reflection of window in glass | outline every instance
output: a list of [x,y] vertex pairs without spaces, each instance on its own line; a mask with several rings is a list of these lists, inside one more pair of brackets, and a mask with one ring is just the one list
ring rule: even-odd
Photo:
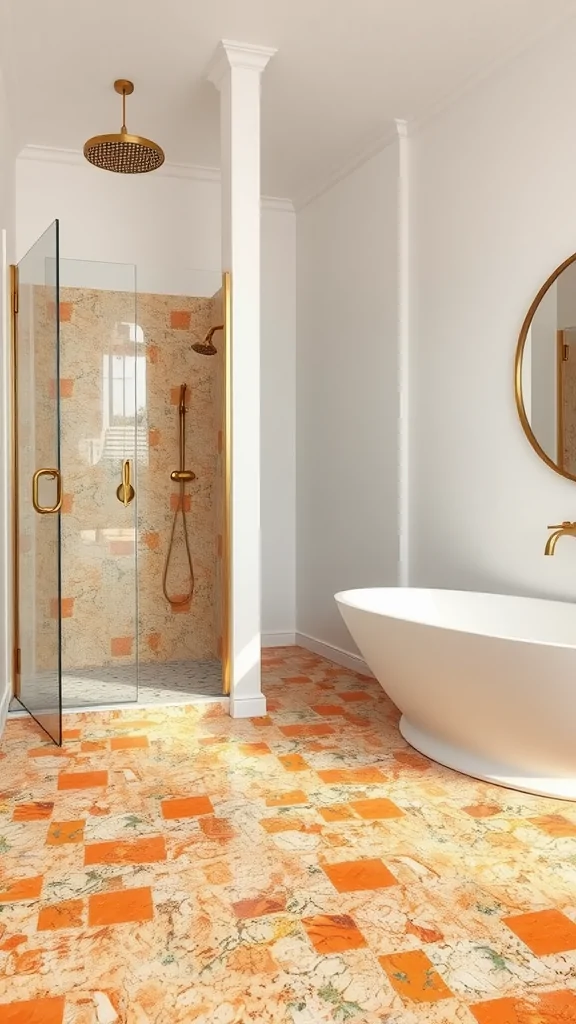
[[148,436],[146,422],[146,356],[137,352],[137,347],[144,344],[144,332],[137,323],[117,323],[115,327],[111,350],[103,355],[103,430],[104,438],[103,457],[111,460],[133,458],[136,443],[138,461],[148,463]]

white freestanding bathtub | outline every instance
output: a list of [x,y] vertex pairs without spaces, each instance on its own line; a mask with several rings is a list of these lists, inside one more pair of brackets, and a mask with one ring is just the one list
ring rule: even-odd
[[370,669],[402,713],[400,732],[413,747],[441,764],[474,777],[522,791],[576,801],[576,605],[553,601],[466,592],[401,588],[378,588],[337,593],[336,600],[345,622]]

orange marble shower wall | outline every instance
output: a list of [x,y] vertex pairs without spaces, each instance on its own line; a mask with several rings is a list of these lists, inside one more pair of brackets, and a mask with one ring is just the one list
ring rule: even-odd
[[[63,670],[112,664],[135,665],[137,656],[144,662],[215,657],[217,646],[214,605],[217,552],[214,480],[217,470],[218,420],[214,396],[220,361],[195,354],[190,345],[205,334],[212,320],[212,300],[158,295],[138,295],[136,313],[133,293],[64,288],[61,297],[61,388],[62,462],[65,496],[62,520],[63,562]],[[169,475],[178,465],[178,389],[184,381],[188,386],[186,467],[194,470],[198,478],[186,487],[185,504],[196,580],[193,601],[175,610],[163,597],[162,577],[178,490]],[[125,388],[128,416],[117,416],[109,382],[112,373],[110,356],[131,375],[135,358],[139,398],[131,379]],[[177,529],[169,580],[170,594],[183,595],[187,589],[185,549],[180,521]],[[130,460],[136,500],[126,508],[116,497],[124,458]]]

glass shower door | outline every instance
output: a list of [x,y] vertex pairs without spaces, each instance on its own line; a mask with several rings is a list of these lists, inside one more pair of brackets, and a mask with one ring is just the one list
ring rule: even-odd
[[60,464],[59,278],[59,228],[56,220],[21,260],[14,272],[14,362],[15,574],[15,697],[58,745],[62,742],[61,645],[61,618],[62,614],[60,512],[63,491]]
[[137,576],[138,470],[148,459],[149,436],[145,400],[145,362],[142,332],[137,322],[135,266],[66,259],[60,262],[60,360],[63,391],[60,411],[62,471],[66,486],[62,517],[62,588],[63,598],[62,647],[63,707],[90,707],[132,702],[138,700],[138,613]]

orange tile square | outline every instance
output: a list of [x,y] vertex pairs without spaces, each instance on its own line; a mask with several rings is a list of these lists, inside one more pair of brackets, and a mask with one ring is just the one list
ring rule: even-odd
[[60,603],[57,598],[50,598],[50,617],[53,619],[57,619],[60,613],[62,618],[69,618],[73,616],[74,612],[74,598],[62,598]]
[[74,379],[60,379],[60,397],[65,399],[73,397],[74,387]]
[[106,750],[108,746],[108,740],[104,739],[99,740],[89,740],[81,742],[81,751],[87,753]]
[[258,728],[266,728],[271,726],[274,724],[272,720],[269,715],[265,715],[257,718],[250,719],[251,723]]
[[542,831],[556,838],[568,838],[576,836],[576,824],[560,814],[549,814],[535,817],[528,819],[533,825]]
[[468,1007],[475,1020],[480,1024],[576,1024],[576,994],[572,991],[564,990],[538,994],[528,1001],[517,997],[509,997],[477,1003]]
[[242,754],[249,756],[255,756],[266,755],[271,753],[269,745],[263,742],[255,742],[253,743],[248,743],[240,744],[239,748]]
[[187,330],[190,328],[191,318],[191,312],[184,310],[170,311],[170,326],[172,329]]
[[261,896],[254,899],[248,899],[237,902],[232,905],[235,913],[238,918],[247,919],[260,917],[284,912],[286,908],[286,900],[284,896]]
[[393,756],[399,763],[408,767],[420,770],[428,770],[431,766],[431,762],[422,756],[413,751],[405,750],[393,752]]
[[286,771],[293,772],[303,771],[309,769],[309,765],[301,755],[297,754],[280,755],[278,759],[280,763]]
[[121,750],[147,748],[149,747],[149,741],[147,736],[141,735],[137,736],[129,736],[113,737],[110,742],[111,750]]
[[301,790],[295,790],[290,792],[280,793],[267,797],[266,802],[266,806],[271,807],[279,807],[303,804],[307,804],[309,800],[305,792]]
[[260,825],[270,834],[281,833],[287,831],[304,831],[305,827],[302,821],[298,819],[285,816],[280,817],[266,818],[260,820]]
[[205,816],[200,818],[199,822],[201,830],[208,838],[218,840],[229,840],[235,837],[237,833],[228,819],[209,816]]
[[167,856],[164,836],[154,836],[152,837],[141,837],[129,840],[116,840],[87,844],[84,850],[84,862],[85,866],[100,864],[137,864],[156,863],[165,861]]
[[149,649],[153,651],[158,651],[160,647],[162,638],[160,633],[150,633],[146,635],[146,642]]
[[344,914],[340,915],[319,915],[303,919],[302,923],[309,938],[316,951],[321,954],[337,953],[367,947],[366,941],[353,920],[350,916]]
[[161,438],[161,434],[159,429],[155,428],[150,428],[148,434],[148,439],[149,447],[154,448],[160,445]]
[[100,770],[102,771],[78,772],[59,772],[57,790],[74,790],[104,787],[108,785],[108,771]]
[[159,549],[160,545],[160,533],[153,531],[143,532],[142,538],[145,545],[149,550],[155,550]]
[[54,805],[52,802],[34,802],[28,803],[17,804],[13,810],[12,821],[35,821],[49,819],[52,813]]
[[214,814],[214,809],[211,800],[206,796],[197,796],[184,798],[166,799],[161,801],[161,812],[164,819],[171,820],[183,818],[192,818],[207,814]]
[[491,817],[501,812],[501,806],[490,804],[478,804],[476,805],[471,805],[463,808],[463,811],[474,818],[481,819]]
[[446,985],[423,950],[413,950],[405,952],[379,957],[379,961],[393,987],[406,1002],[429,1003],[452,997],[452,993]]
[[149,362],[154,365],[158,363],[159,355],[159,349],[157,345],[150,344],[147,348],[147,357]]
[[80,739],[82,732],[81,728],[74,728],[70,729],[63,729],[62,734],[63,740],[73,740]]
[[71,514],[73,510],[74,502],[74,495],[65,493],[63,496],[61,510],[62,514]]
[[387,780],[386,776],[377,768],[351,768],[347,769],[332,769],[319,771],[318,774],[322,781],[328,784],[346,784],[361,785],[385,783]]
[[182,505],[185,513],[190,513],[191,509],[191,495],[186,494],[181,502],[181,497],[179,493],[172,493],[170,496],[170,508],[172,512],[177,511]]
[[576,924],[559,910],[550,909],[514,916],[504,917],[501,921],[537,956],[545,956],[576,949]]
[[355,812],[362,818],[366,820],[375,820],[395,818],[404,816],[404,812],[391,801],[385,798],[375,798],[356,801],[352,801],[350,805]]
[[310,724],[303,723],[283,726],[279,727],[281,732],[289,738],[300,737],[304,738],[316,736],[334,735],[334,728],[326,723]]
[[317,808],[319,812],[326,822],[335,822],[355,819],[355,816],[350,808],[346,805],[333,804],[329,806]]
[[178,406],[180,402],[180,386],[170,388],[170,404],[173,406]]
[[322,869],[337,890],[341,893],[386,888],[398,884],[397,880],[381,860],[375,859],[344,862],[332,864],[322,864]]
[[65,1007],[65,997],[47,997],[9,1003],[0,1003],[0,1024],[63,1024]]
[[123,637],[115,637],[110,639],[110,648],[112,656],[116,657],[123,656],[131,656],[134,641],[134,637],[130,636],[125,636]]
[[100,926],[149,921],[153,919],[153,910],[152,893],[150,887],[144,887],[96,894],[89,897],[88,922],[90,926]]
[[59,316],[60,322],[69,322],[72,317],[73,308],[74,304],[72,302],[68,302],[60,301],[59,306]]
[[59,822],[55,821],[51,823],[47,834],[46,845],[53,846],[57,846],[69,844],[80,843],[84,842],[84,834],[85,820],[74,820]]
[[21,901],[28,901],[38,899],[41,893],[43,882],[43,876],[33,876],[35,877],[22,878],[9,883],[0,882],[0,903],[7,903]]
[[42,908],[39,914],[37,926],[37,931],[50,930],[54,930],[64,928],[78,928],[83,926],[83,915],[84,901],[80,899],[70,899],[54,905]]

